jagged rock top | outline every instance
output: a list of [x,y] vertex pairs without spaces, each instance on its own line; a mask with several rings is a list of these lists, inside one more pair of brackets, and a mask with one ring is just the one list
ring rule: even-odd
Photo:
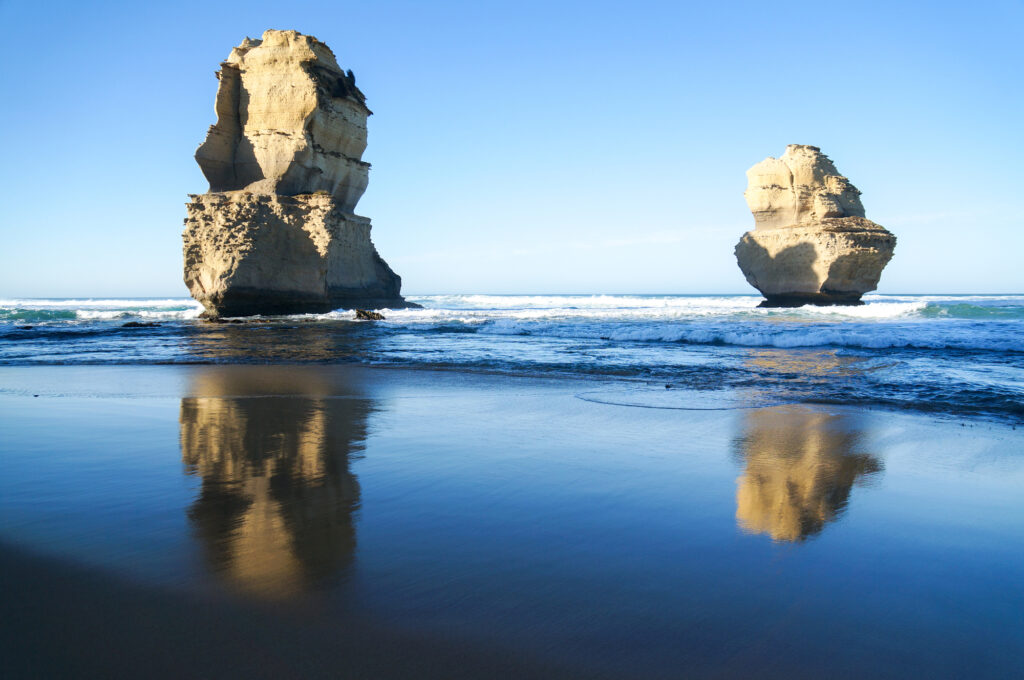
[[351,71],[342,71],[333,52],[316,38],[293,31],[267,30],[259,41],[247,37],[221,65],[216,105],[217,121],[195,154],[213,192],[241,190],[267,194],[294,195],[324,191],[335,197],[343,211],[352,212],[367,185],[369,164],[361,160],[367,142],[366,119],[371,113]]
[[335,54],[326,44],[313,37],[290,30],[271,30],[266,31],[261,39],[245,38],[241,44],[233,49],[222,65],[231,65],[241,69],[275,70],[287,73],[298,67],[305,69],[315,78],[320,86],[332,97],[351,98],[365,106],[365,96],[356,86],[351,70],[345,72],[338,64]]
[[787,146],[785,153],[778,159],[770,157],[747,170],[748,185],[745,196],[758,230],[815,224],[826,218],[866,217],[859,197],[861,192],[839,173],[832,162],[818,147],[796,144]]

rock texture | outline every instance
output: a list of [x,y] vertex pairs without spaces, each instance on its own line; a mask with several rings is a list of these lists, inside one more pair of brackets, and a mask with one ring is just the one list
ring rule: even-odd
[[748,184],[745,197],[755,220],[755,229],[743,235],[735,250],[738,263],[748,282],[765,296],[764,306],[798,306],[804,304],[860,304],[861,295],[876,288],[883,269],[892,256],[897,238],[883,227],[865,218],[859,190],[837,171],[831,160],[815,146],[789,145],[780,159],[769,158],[747,170]]
[[184,230],[184,280],[193,296],[206,307],[207,316],[238,316],[331,311],[338,308],[411,306],[400,296],[401,280],[380,257],[370,239],[370,220],[352,213],[367,186],[369,164],[360,159],[367,143],[367,118],[371,113],[351,71],[343,72],[330,49],[315,38],[292,31],[267,30],[261,40],[245,39],[221,65],[216,103],[217,119],[195,157],[210,184],[210,193],[190,196]]

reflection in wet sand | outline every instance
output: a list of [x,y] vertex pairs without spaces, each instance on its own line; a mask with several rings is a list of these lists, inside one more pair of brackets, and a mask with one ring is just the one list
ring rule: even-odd
[[746,351],[744,363],[759,374],[785,378],[812,386],[858,376],[879,370],[878,362],[863,356],[843,354],[834,349],[796,349],[754,348]]
[[860,433],[853,416],[832,414],[805,407],[789,406],[748,411],[744,415],[744,432],[736,441],[738,456],[746,468],[738,479],[736,519],[740,527],[749,532],[767,534],[777,541],[801,541],[822,531],[826,524],[837,519],[844,509],[854,483],[862,482],[882,470],[882,465],[874,456],[861,450]]
[[213,570],[237,588],[263,597],[286,598],[339,575],[355,554],[353,514],[359,503],[359,483],[349,471],[349,456],[362,449],[370,403],[353,393],[353,385],[337,385],[337,379],[326,380],[317,368],[283,367],[258,372],[237,366],[204,370],[193,377],[189,397],[182,399],[180,413],[182,457],[189,473],[202,476],[201,492],[189,511],[189,519]]
[[201,359],[222,362],[294,362],[299,363],[329,361],[333,363],[364,360],[374,352],[372,328],[354,321],[338,320],[311,321],[275,319],[242,323],[206,323],[194,325],[188,338],[189,353]]

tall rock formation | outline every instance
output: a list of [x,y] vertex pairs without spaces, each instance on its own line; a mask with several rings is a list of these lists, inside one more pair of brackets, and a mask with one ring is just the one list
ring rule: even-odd
[[369,164],[360,159],[367,143],[367,118],[371,113],[351,71],[343,72],[330,49],[315,38],[292,31],[267,30],[260,41],[246,38],[221,65],[216,103],[217,121],[194,156],[211,186],[207,194],[190,196],[184,230],[184,280],[194,298],[204,304],[208,317],[323,312],[338,308],[411,306],[400,295],[401,280],[380,257],[370,239],[370,220],[352,213],[367,186]]
[[799,306],[805,304],[860,304],[861,295],[876,288],[882,271],[892,256],[897,238],[883,227],[865,218],[859,190],[837,171],[831,160],[815,146],[789,145],[779,160],[770,157],[747,170],[748,184],[745,197],[755,220],[755,229],[743,235],[735,250],[738,263],[748,282],[766,296],[762,306]]

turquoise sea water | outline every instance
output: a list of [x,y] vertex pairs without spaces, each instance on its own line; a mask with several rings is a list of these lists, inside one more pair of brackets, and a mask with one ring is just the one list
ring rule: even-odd
[[[1024,296],[868,295],[863,306],[761,310],[757,296],[533,296],[449,295],[409,297],[425,307],[417,310],[385,310],[386,322],[357,322],[351,312],[258,319],[259,323],[210,324],[197,319],[201,308],[190,299],[120,299],[0,300],[0,365],[220,363],[357,363],[537,374],[613,376],[643,383],[709,390],[740,388],[757,390],[772,400],[871,405],[951,414],[979,414],[1019,423],[1024,417]],[[671,398],[659,395],[656,406],[672,407]],[[124,327],[133,322],[152,326]]]

